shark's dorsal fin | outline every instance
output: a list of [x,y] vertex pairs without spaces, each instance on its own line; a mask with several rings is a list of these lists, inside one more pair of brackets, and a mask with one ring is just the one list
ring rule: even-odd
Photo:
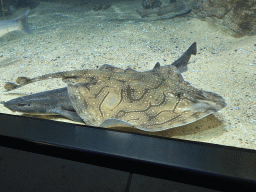
[[123,72],[124,70],[120,68],[116,67],[113,66],[108,64],[105,64],[103,65],[98,69],[102,71],[119,72]]
[[159,68],[160,68],[160,64],[161,63],[157,62],[154,67],[153,70],[155,70]]
[[187,71],[187,65],[190,58],[192,54],[195,55],[197,54],[197,51],[196,42],[194,42],[181,57],[179,57],[176,61],[171,64],[173,66],[177,67],[182,74],[184,72]]

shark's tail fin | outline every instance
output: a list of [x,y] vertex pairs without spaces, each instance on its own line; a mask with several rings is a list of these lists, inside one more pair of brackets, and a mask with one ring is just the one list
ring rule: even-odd
[[20,22],[20,29],[25,32],[27,33],[31,33],[31,30],[27,20],[28,20],[28,14],[30,10],[27,10],[24,14],[14,20]]

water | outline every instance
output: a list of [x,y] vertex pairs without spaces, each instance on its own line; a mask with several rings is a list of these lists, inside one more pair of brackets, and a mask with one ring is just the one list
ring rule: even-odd
[[[105,10],[93,11],[91,4],[70,4],[66,3],[62,4],[51,2],[43,2],[37,7],[30,10],[29,21],[33,34],[27,34],[20,32],[13,32],[0,39],[0,101],[6,101],[21,96],[13,94],[5,94],[3,86],[6,82],[15,82],[16,78],[20,76],[34,77],[45,74],[63,71],[82,69],[96,69],[104,64],[108,64],[125,69],[129,66],[133,69],[140,71],[152,69],[157,61],[162,65],[170,64],[180,56],[193,42],[197,42],[198,54],[192,57],[187,72],[183,73],[184,79],[196,87],[208,91],[214,92],[222,96],[227,103],[227,107],[214,114],[188,125],[156,133],[147,133],[168,137],[199,141],[246,148],[256,149],[255,131],[256,121],[256,60],[255,56],[256,42],[256,36],[248,36],[236,38],[227,33],[217,26],[194,17],[191,13],[176,17],[174,13],[159,16],[152,14],[147,17],[141,18],[134,8],[141,7],[141,1],[115,1],[110,8]],[[40,82],[12,91],[12,93],[23,94],[37,93],[42,91],[60,88],[66,86],[61,79]],[[22,113],[14,113],[0,105],[0,112],[17,115]],[[15,12],[15,16],[6,19],[12,19],[28,10],[24,8]],[[131,129],[125,130],[141,132],[142,131]]]

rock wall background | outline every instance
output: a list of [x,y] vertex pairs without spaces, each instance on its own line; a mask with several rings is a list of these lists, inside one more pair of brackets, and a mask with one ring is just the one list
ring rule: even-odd
[[[191,16],[204,20],[218,27],[223,31],[234,37],[239,37],[256,35],[256,0],[174,0],[179,2],[184,2],[188,5],[193,5],[192,9]],[[40,0],[2,0],[2,3],[0,5],[0,15],[6,16],[11,14],[10,5],[17,9],[21,7],[28,7],[32,9],[36,8],[40,3]],[[44,1],[53,1],[58,3],[67,4],[71,3],[79,5],[81,4],[85,4],[95,11],[102,10],[96,6],[101,6],[102,3],[109,5],[122,1],[122,0],[64,0],[41,0]],[[170,3],[170,0],[155,0],[164,4],[165,5]],[[144,2],[141,0],[125,0],[125,2],[129,3],[129,1],[138,1],[142,3]]]
[[224,31],[235,37],[241,37],[247,35],[251,36],[252,35],[256,35],[256,0],[195,0],[192,13],[194,16],[212,23],[217,25]]

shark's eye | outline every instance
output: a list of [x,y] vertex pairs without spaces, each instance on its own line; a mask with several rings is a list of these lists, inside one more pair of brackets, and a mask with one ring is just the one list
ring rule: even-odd
[[177,92],[175,94],[176,97],[181,98],[182,97],[184,93],[181,91]]

